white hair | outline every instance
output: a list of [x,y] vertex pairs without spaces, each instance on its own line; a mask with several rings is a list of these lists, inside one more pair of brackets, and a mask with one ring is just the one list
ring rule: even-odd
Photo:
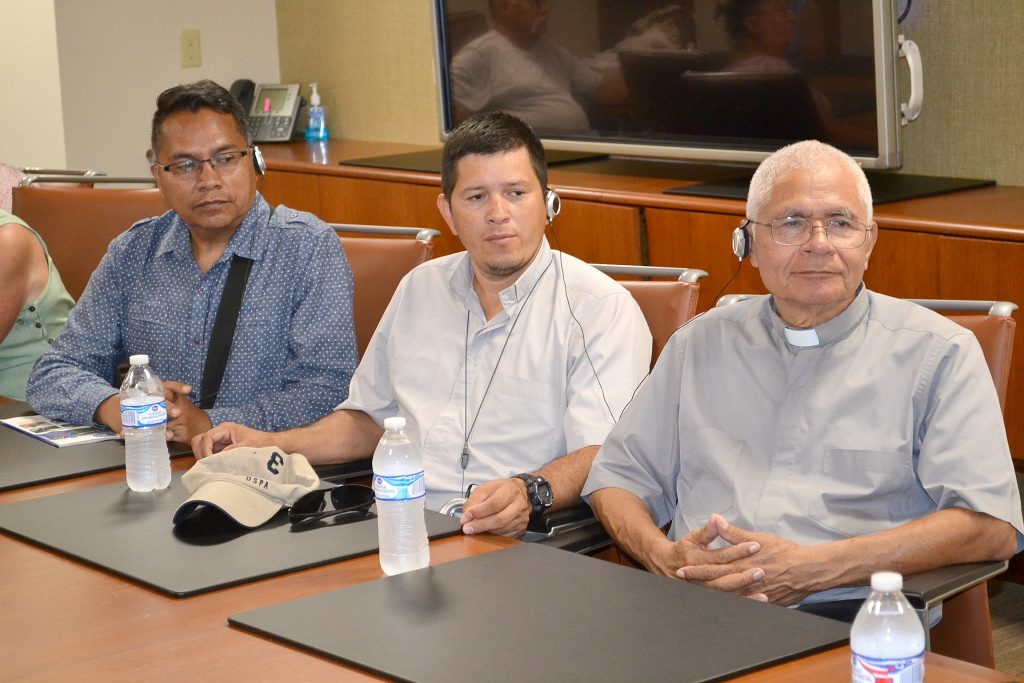
[[864,171],[856,161],[847,154],[832,146],[815,140],[805,140],[788,145],[776,151],[759,165],[750,182],[747,200],[747,217],[756,218],[761,207],[770,201],[775,186],[791,173],[798,171],[811,171],[831,164],[845,169],[853,176],[864,211],[864,222],[870,224],[873,217],[873,208],[871,190]]

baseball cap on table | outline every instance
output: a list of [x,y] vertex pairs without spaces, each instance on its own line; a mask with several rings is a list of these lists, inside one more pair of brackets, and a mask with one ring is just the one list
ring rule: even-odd
[[178,524],[199,507],[205,505],[217,508],[243,526],[253,528],[267,522],[283,507],[290,506],[304,494],[319,487],[319,478],[303,455],[287,453],[276,447],[240,447],[221,452],[200,460],[182,477],[182,483],[191,495],[175,512],[172,523]]

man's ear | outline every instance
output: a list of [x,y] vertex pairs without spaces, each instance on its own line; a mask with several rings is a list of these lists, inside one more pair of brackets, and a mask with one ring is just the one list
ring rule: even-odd
[[161,172],[155,162],[152,162],[149,167],[149,169],[154,179],[157,189],[162,192],[161,181],[162,183]]
[[877,223],[873,222],[870,225],[870,229],[868,233],[868,247],[865,254],[865,271],[867,268],[868,262],[873,251],[873,249],[877,241],[879,232]]
[[438,209],[453,235],[458,236],[458,233],[453,220],[450,203],[447,197],[441,192],[436,199]]

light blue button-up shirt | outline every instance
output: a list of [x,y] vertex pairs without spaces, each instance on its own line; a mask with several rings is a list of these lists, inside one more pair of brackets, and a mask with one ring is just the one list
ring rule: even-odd
[[189,398],[198,404],[209,342],[233,255],[253,259],[228,363],[214,407],[207,411],[213,424],[231,420],[264,430],[278,430],[314,421],[345,398],[358,357],[352,317],[353,277],[335,232],[313,215],[280,206],[274,210],[259,196],[216,263],[203,274],[195,261],[188,226],[173,212],[140,222],[113,241],[69,319],[66,328],[36,366],[28,385],[28,401],[41,414],[81,424],[91,423],[98,405],[118,390],[112,383],[118,364],[130,354],[149,354],[151,367],[163,379],[188,383],[193,390]]

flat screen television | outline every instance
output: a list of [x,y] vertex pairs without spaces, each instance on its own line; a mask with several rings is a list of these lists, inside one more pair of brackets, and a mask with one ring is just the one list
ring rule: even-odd
[[460,120],[477,111],[500,109],[519,115],[534,127],[548,149],[706,161],[757,162],[787,143],[809,137],[827,141],[852,155],[868,168],[898,168],[901,164],[899,141],[900,109],[896,78],[898,43],[895,0],[479,0],[434,0],[442,139]]

